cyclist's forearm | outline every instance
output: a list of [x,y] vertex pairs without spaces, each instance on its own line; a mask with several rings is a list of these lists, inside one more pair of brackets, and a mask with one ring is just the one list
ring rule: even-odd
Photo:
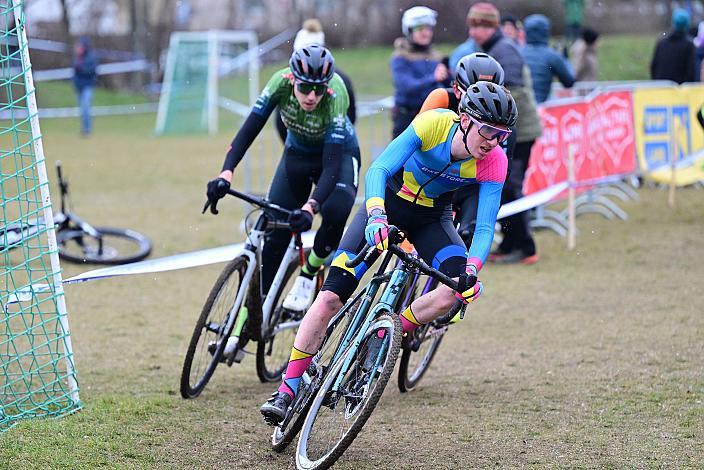
[[468,256],[468,262],[472,264],[476,267],[477,272],[481,269],[489,253],[494,234],[494,228],[498,211],[500,207],[502,183],[491,182],[481,183],[479,194],[476,225]]
[[315,189],[310,197],[321,204],[328,198],[334,189],[339,179],[342,166],[343,152],[343,147],[342,143],[335,143],[329,142],[324,145],[322,160],[323,164],[322,172]]
[[259,114],[255,112],[251,112],[247,118],[233,140],[227,152],[222,169],[224,171],[233,171],[242,159],[245,153],[264,126],[268,117]]

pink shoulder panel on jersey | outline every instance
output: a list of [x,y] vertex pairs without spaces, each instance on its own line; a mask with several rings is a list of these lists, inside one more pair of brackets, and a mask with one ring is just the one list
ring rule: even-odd
[[483,160],[477,160],[476,167],[477,168],[476,179],[479,182],[492,182],[503,183],[505,180],[507,172],[508,161],[504,149],[497,145]]

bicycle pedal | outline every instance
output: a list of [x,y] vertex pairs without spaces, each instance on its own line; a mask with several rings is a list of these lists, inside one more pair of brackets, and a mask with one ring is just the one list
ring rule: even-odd
[[233,363],[241,363],[247,353],[244,349],[237,349],[236,352],[229,357],[227,359],[227,365],[231,367]]

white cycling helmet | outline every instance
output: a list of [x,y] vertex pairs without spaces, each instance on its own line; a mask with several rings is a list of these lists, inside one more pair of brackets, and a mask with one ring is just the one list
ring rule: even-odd
[[402,32],[407,37],[411,37],[412,29],[419,26],[429,26],[434,27],[436,24],[437,13],[436,11],[424,6],[416,6],[404,11],[402,18]]

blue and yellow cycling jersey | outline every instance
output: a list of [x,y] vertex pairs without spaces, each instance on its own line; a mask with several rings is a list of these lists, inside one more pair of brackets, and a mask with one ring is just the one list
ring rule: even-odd
[[451,147],[452,139],[459,126],[458,114],[446,109],[436,109],[420,114],[404,132],[396,138],[374,162],[367,173],[365,180],[367,208],[383,205],[386,186],[397,196],[420,206],[444,208],[451,203],[453,191],[461,187],[474,184],[480,184],[477,220],[475,233],[468,255],[477,267],[481,268],[490,250],[497,215],[500,205],[501,190],[506,176],[507,158],[503,149],[497,145],[484,159],[478,160],[472,157],[454,162],[451,157]]

